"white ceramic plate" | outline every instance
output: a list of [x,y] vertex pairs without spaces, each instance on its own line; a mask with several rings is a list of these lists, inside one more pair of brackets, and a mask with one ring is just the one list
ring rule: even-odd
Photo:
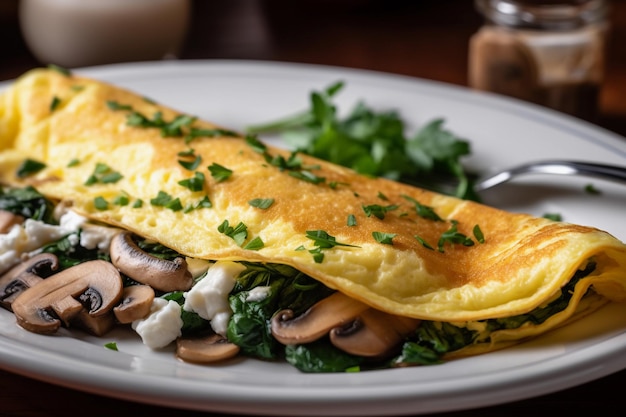
[[[101,339],[63,330],[54,336],[41,336],[21,330],[7,311],[0,311],[0,366],[15,372],[73,388],[129,400],[199,410],[272,415],[386,415],[417,414],[480,407],[532,397],[591,381],[626,367],[626,305],[610,305],[595,314],[531,342],[494,353],[435,366],[344,374],[302,374],[285,364],[242,359],[220,366],[197,366],[176,361],[171,351],[154,352],[144,347],[133,333],[119,330]],[[120,65],[86,69],[77,72],[126,87],[185,112],[237,129],[308,108],[308,93],[342,79],[348,84],[336,102],[345,112],[360,99],[379,109],[396,109],[415,128],[435,118],[444,117],[448,128],[473,143],[473,152],[466,164],[485,170],[540,158],[574,158],[626,165],[626,139],[544,109],[451,86],[400,76],[344,69],[301,65],[236,61],[202,61]],[[504,208],[536,214],[560,213],[566,221],[597,226],[626,241],[626,222],[622,221],[626,199],[626,187],[594,180],[532,176],[485,195],[487,202]],[[583,187],[591,182],[603,193],[598,196],[586,194]],[[117,341],[118,353],[102,347],[108,341]]]

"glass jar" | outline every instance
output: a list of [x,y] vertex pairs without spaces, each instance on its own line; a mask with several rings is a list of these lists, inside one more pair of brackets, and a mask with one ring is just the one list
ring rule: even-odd
[[608,8],[608,0],[475,0],[476,9],[485,17],[485,24],[470,40],[468,81],[472,88],[507,95],[549,107],[588,120],[593,120],[597,111],[599,94],[604,74],[605,48]]

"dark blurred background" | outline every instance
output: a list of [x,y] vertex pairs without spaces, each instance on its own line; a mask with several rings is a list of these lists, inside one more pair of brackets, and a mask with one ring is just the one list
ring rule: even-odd
[[[235,0],[222,1],[193,0],[189,30],[179,54],[178,59],[252,59],[311,63],[361,68],[396,73],[467,86],[468,50],[469,39],[483,23],[471,0]],[[606,76],[600,96],[598,124],[626,136],[626,0],[612,0],[608,43]],[[30,68],[42,65],[29,51],[20,31],[17,0],[1,0],[0,5],[0,38],[2,42],[0,57],[0,80],[13,79]]]

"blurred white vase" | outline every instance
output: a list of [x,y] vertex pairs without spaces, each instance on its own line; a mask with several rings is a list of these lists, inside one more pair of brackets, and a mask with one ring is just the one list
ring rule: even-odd
[[188,29],[191,10],[191,0],[21,0],[19,7],[20,26],[26,43],[35,57],[44,64],[54,64],[70,68],[121,62],[155,60],[175,56],[179,52]]

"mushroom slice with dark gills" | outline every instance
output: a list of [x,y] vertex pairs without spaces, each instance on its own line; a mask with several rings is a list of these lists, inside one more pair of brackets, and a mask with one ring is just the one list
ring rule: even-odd
[[120,273],[111,263],[100,260],[95,260],[82,263],[55,274],[23,292],[13,301],[12,308],[18,324],[29,331],[46,334],[55,333],[61,324],[61,320],[66,326],[85,308],[91,317],[98,317],[109,313],[119,302],[122,296],[123,285]]
[[336,347],[346,352],[354,355],[372,358],[381,358],[393,352],[409,334],[416,330],[419,325],[420,321],[416,319],[393,315],[374,309],[368,309],[359,315],[357,319],[345,327],[331,329],[330,334],[331,343]]
[[132,285],[124,288],[121,301],[113,310],[116,320],[120,323],[127,324],[145,317],[150,313],[151,306],[155,296],[154,290],[149,285]]
[[302,344],[314,341],[327,334],[331,329],[343,326],[351,322],[363,312],[369,308],[366,304],[351,298],[339,292],[336,292],[315,304],[302,314],[294,318],[293,310],[284,310],[275,314],[271,322],[271,332],[275,339],[286,345]]
[[132,240],[132,233],[125,231],[119,233],[112,239],[110,247],[110,254],[112,263],[124,274],[136,281],[150,286],[156,290],[167,292],[188,290],[193,285],[193,279],[191,274],[188,270],[186,260],[182,257],[176,258],[172,261],[156,257],[145,252]]
[[201,363],[212,363],[222,361],[234,357],[239,353],[240,349],[237,345],[228,341],[225,337],[218,334],[212,334],[204,337],[184,338],[177,339],[177,344],[176,353],[177,357],[186,362]]
[[24,291],[40,282],[46,277],[50,276],[58,269],[59,265],[58,259],[55,255],[47,253],[41,253],[15,266],[9,270],[0,277],[0,306],[12,311],[11,303]]

